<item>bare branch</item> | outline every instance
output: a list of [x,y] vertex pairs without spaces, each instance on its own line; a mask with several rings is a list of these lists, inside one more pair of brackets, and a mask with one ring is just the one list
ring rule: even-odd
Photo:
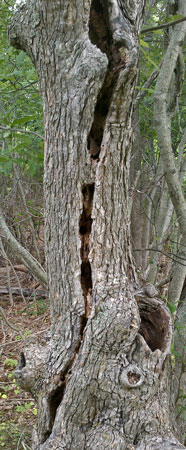
[[7,325],[12,329],[20,334],[21,338],[24,340],[25,338],[20,329],[15,326],[14,324],[10,323],[5,314],[2,307],[0,305],[0,313],[2,316]]
[[149,251],[158,252],[162,254],[170,259],[175,262],[181,265],[186,267],[186,264],[185,264],[180,261],[178,261],[178,259],[186,261],[186,259],[180,256],[173,253],[171,254],[169,254],[163,251],[156,248],[142,248],[140,249],[134,249],[134,251]]
[[5,238],[8,244],[32,274],[39,280],[41,284],[45,287],[47,286],[47,278],[46,273],[40,263],[20,244],[12,234],[9,229],[5,221],[1,209],[0,212],[0,231],[2,235],[3,238]]
[[152,31],[166,28],[177,24],[182,22],[186,20],[186,17],[183,17],[183,18],[176,20],[163,24],[153,27],[149,28],[147,28],[141,31],[141,35],[142,34]]
[[2,126],[0,126],[0,129],[5,130],[3,131],[17,132],[24,134],[25,134],[25,133],[34,135],[40,139],[42,139],[43,141],[44,137],[45,136],[40,135],[40,134],[30,130],[25,130],[14,128]]
[[169,274],[169,276],[160,281],[157,285],[156,283],[156,286],[159,290],[160,289],[165,285],[171,281],[171,277]]
[[141,101],[142,101],[146,94],[146,90],[151,86],[156,79],[159,73],[159,72],[157,69],[153,71],[149,77],[140,90],[135,100],[134,106],[135,110]]

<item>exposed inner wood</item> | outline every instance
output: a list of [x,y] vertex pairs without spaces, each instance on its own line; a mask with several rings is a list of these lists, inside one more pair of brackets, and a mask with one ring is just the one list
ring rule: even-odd
[[90,302],[92,289],[92,285],[91,266],[88,257],[90,248],[89,245],[91,229],[92,221],[91,215],[92,211],[92,207],[94,191],[94,184],[84,186],[82,190],[83,198],[83,211],[80,217],[79,224],[79,229],[81,240],[81,258],[82,262],[81,267],[81,281],[82,289],[85,301],[85,318],[87,319],[90,312],[90,307],[91,309]]
[[80,217],[79,224],[79,230],[81,241],[81,258],[82,262],[81,267],[81,282],[83,294],[85,302],[85,314],[81,318],[80,336],[75,349],[74,354],[74,358],[69,363],[65,370],[61,373],[59,386],[51,394],[49,400],[50,422],[50,430],[47,431],[46,440],[48,438],[52,430],[53,425],[55,418],[57,409],[61,402],[63,397],[68,377],[71,371],[72,365],[80,347],[84,329],[86,325],[88,316],[89,316],[91,308],[90,301],[91,299],[92,287],[91,266],[88,258],[89,252],[89,243],[91,230],[92,220],[91,216],[92,210],[92,206],[94,191],[94,184],[90,184],[83,187],[82,191],[83,199],[83,211]]
[[112,97],[112,93],[114,89],[118,76],[119,68],[125,63],[122,59],[122,57],[118,47],[114,44],[109,24],[108,3],[103,0],[92,0],[89,25],[89,36],[92,43],[98,47],[101,51],[107,55],[109,62],[108,67],[103,86],[98,97],[95,109],[93,123],[88,137],[87,146],[93,160],[94,159],[98,159],[102,140],[105,123]]

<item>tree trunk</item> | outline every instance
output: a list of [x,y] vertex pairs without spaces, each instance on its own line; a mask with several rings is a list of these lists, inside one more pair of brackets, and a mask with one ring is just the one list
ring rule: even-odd
[[155,449],[184,448],[172,435],[170,399],[169,353],[172,330],[171,318],[168,310],[159,300],[135,295],[133,287],[135,275],[131,254],[128,212],[128,172],[132,132],[131,119],[138,60],[138,36],[143,14],[144,0],[128,1],[104,0],[81,0],[71,1],[31,0],[22,4],[15,15],[10,31],[11,44],[27,52],[37,69],[43,102],[45,135],[45,178],[46,258],[52,322],[51,332],[44,341],[37,343],[35,338],[28,340],[21,354],[16,375],[22,386],[32,392],[38,402],[38,421],[33,442],[33,450],[82,449]]

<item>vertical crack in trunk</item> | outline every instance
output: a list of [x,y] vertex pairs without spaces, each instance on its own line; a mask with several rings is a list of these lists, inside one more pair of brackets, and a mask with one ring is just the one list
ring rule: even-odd
[[86,322],[90,312],[90,302],[92,291],[92,282],[91,267],[88,256],[89,256],[89,248],[92,220],[91,216],[92,210],[93,199],[94,191],[94,184],[90,184],[83,187],[82,191],[83,197],[83,211],[80,217],[79,224],[79,231],[81,239],[81,261],[82,259],[81,268],[81,284],[84,297],[85,301],[85,314],[82,320],[82,328],[81,333],[83,333],[83,330],[86,324]]
[[87,145],[89,151],[92,159],[99,159],[99,155],[102,141],[105,124],[112,98],[112,94],[114,90],[119,74],[119,70],[126,66],[126,59],[125,50],[119,46],[119,44],[114,42],[109,22],[108,2],[105,0],[92,0],[90,12],[89,27],[89,37],[92,43],[98,47],[101,51],[107,55],[109,63],[103,86],[99,94],[96,105],[95,110],[93,123],[90,132],[88,136]]
[[[107,117],[112,100],[113,95],[120,71],[126,66],[125,47],[114,42],[109,21],[109,17],[108,4],[107,0],[92,0],[90,12],[89,29],[89,37],[92,43],[98,47],[104,53],[106,53],[108,60],[108,67],[104,82],[97,99],[92,126],[88,135],[87,143],[87,147],[90,153],[92,159],[99,160],[99,156]],[[85,312],[81,319],[79,337],[74,350],[74,355],[65,369],[60,373],[60,381],[57,387],[50,395],[49,400],[50,422],[50,429],[46,434],[46,438],[50,435],[55,419],[57,409],[63,398],[67,383],[68,377],[71,372],[74,361],[81,345],[83,334],[91,309],[92,283],[92,278],[91,265],[89,259],[90,243],[90,239],[92,223],[92,210],[95,185],[93,183],[84,185],[82,189],[83,205],[83,210],[79,220],[79,231],[81,242],[81,248],[80,252],[81,258],[81,285],[85,303]]]

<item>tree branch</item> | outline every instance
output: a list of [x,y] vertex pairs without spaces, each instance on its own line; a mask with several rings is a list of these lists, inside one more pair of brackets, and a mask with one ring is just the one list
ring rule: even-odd
[[28,269],[39,281],[46,289],[47,283],[47,278],[46,273],[39,262],[20,244],[12,234],[9,229],[4,219],[1,209],[0,210],[0,234],[1,232],[3,238],[5,238],[8,244],[16,255],[20,258],[23,263]]
[[142,30],[141,33],[142,34],[152,31],[166,28],[174,25],[184,21],[186,20],[186,17],[183,17],[183,18],[169,22],[164,24],[149,28],[145,29]]
[[0,305],[0,313],[2,316],[5,322],[10,328],[19,333],[22,339],[24,340],[25,338],[20,329],[15,326],[14,324],[10,323],[5,314],[2,307]]
[[32,134],[39,138],[43,140],[44,138],[44,136],[40,135],[40,134],[30,130],[23,130],[15,128],[0,126],[0,129],[7,131],[14,132],[19,132],[23,134],[27,133],[28,134]]
[[180,259],[185,261],[185,258],[182,257],[173,253],[172,254],[168,254],[165,252],[161,250],[154,248],[142,248],[140,249],[134,249],[134,251],[147,251],[158,252],[167,257],[173,261],[177,263],[182,266],[185,266],[186,268],[186,264],[181,263],[183,262],[178,261],[178,258],[180,261]]
[[159,72],[157,69],[153,71],[147,80],[141,88],[137,96],[136,97],[134,105],[134,109],[136,109],[141,101],[142,101],[146,94],[147,89],[149,89],[149,88],[157,78],[159,73]]

